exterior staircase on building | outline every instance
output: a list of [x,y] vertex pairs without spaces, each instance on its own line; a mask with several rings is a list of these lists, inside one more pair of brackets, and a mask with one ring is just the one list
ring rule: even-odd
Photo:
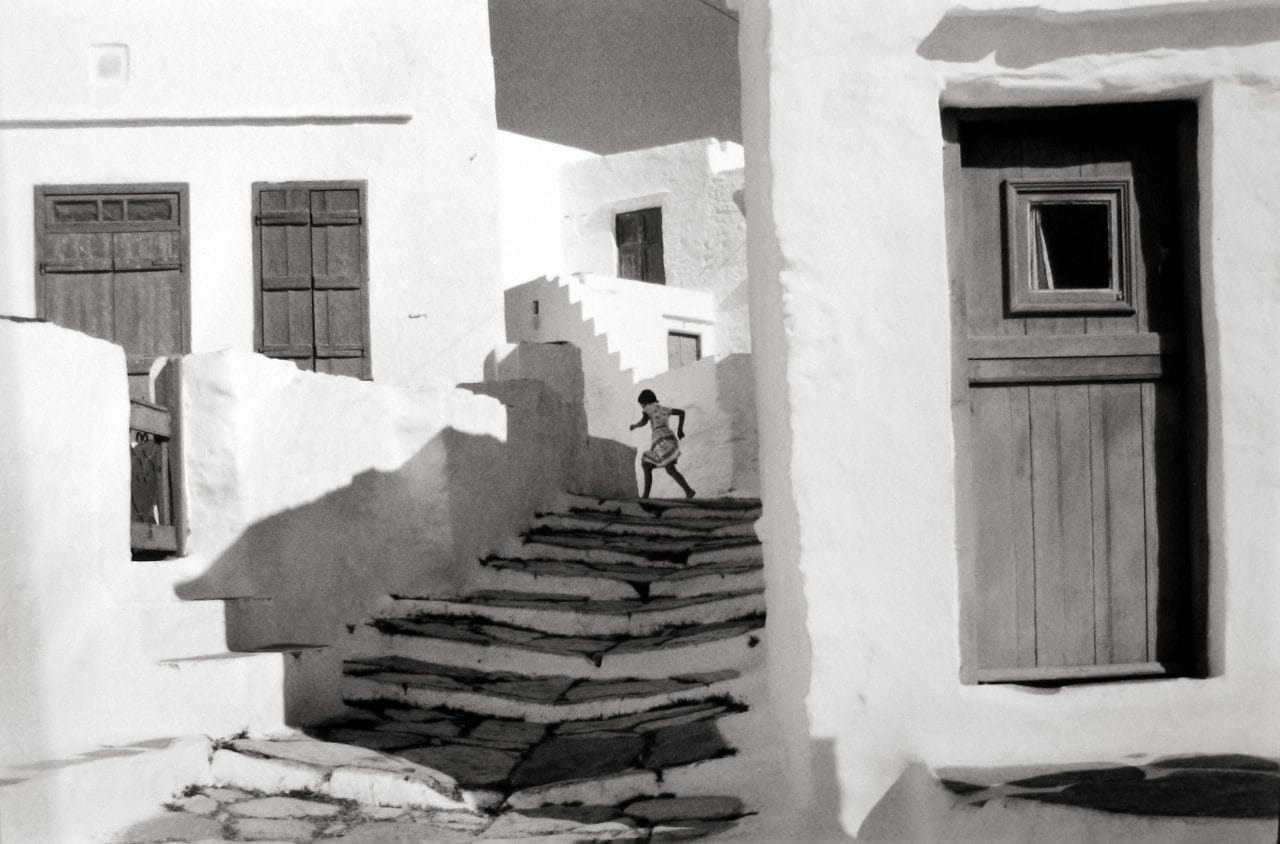
[[[715,818],[680,817],[704,833],[733,823],[752,809],[717,789],[737,754],[721,727],[749,710],[745,679],[760,667],[764,612],[761,548],[753,529],[760,502],[746,499],[616,501],[569,495],[509,546],[479,563],[475,591],[456,597],[392,596],[378,616],[351,630],[342,692],[352,715],[309,731],[316,747],[353,746],[377,756],[392,779],[399,777],[401,797],[365,794],[366,802],[469,809],[483,813],[520,812],[598,820],[625,817],[627,806],[674,798],[674,805],[713,806]],[[282,760],[306,765],[302,745],[241,740],[222,748],[222,782],[236,785],[236,766]],[[291,784],[360,801],[362,795],[332,788],[323,770],[314,782]]]

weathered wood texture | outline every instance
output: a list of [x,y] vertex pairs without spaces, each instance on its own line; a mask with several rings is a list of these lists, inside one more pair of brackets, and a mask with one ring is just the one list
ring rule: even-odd
[[618,277],[661,284],[665,283],[661,208],[650,208],[618,214],[616,218],[616,240],[618,256]]
[[257,347],[264,355],[291,360],[302,369],[362,378],[370,377],[366,214],[364,182],[255,184],[255,272],[257,283]]
[[[958,192],[952,208],[950,252],[957,291],[957,384],[968,393],[968,414],[956,425],[966,452],[961,499],[973,524],[961,532],[972,542],[967,577],[965,677],[978,681],[1047,681],[1178,673],[1195,662],[1189,615],[1192,554],[1187,539],[1188,438],[1185,427],[1201,424],[1188,399],[1183,315],[1190,285],[1183,276],[1179,182],[1195,176],[1178,166],[1179,124],[1194,118],[1180,106],[1152,105],[1112,109],[1065,109],[1032,113],[949,112],[948,135],[960,154],[949,156],[949,190]],[[1071,311],[1029,314],[1011,311],[1011,236],[1006,200],[1008,179],[1132,179],[1131,208],[1132,314],[1096,316]]]

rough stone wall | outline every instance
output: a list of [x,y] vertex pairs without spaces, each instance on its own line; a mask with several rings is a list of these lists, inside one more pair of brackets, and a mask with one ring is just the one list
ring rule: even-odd
[[[1269,141],[1279,123],[1280,14],[1256,4],[1113,2],[1106,11],[1076,0],[1010,10],[995,3],[955,10],[938,2],[794,5],[743,1],[744,122],[753,246],[750,252],[754,357],[757,365],[771,652],[790,656],[770,664],[780,708],[797,716],[786,731],[788,780],[815,810],[853,831],[913,758],[930,765],[1114,760],[1132,752],[1273,751],[1280,743],[1278,722],[1254,714],[1275,710],[1280,690],[1269,656],[1280,642],[1273,608],[1279,587],[1274,528],[1280,476],[1267,433],[1280,423],[1280,404],[1262,387],[1279,350],[1268,326],[1280,308],[1276,282],[1279,167]],[[959,681],[959,588],[951,378],[951,330],[939,106],[1051,105],[1193,98],[1199,105],[1201,276],[1208,386],[1210,678],[1083,684],[1048,693],[1016,686],[962,686]]]
[[[0,13],[0,157],[0,313],[36,315],[32,188],[44,184],[184,182],[190,186],[191,337],[193,351],[252,350],[254,327],[251,184],[258,181],[367,180],[372,371],[376,380],[399,385],[450,384],[478,378],[483,357],[502,338],[493,78],[485,4],[458,0],[425,4],[393,0],[375,5],[343,0],[318,6],[296,0],[265,6],[245,0],[172,4],[150,0],[116,8],[87,8],[70,16],[37,1],[13,0]],[[126,83],[94,80],[95,43],[122,44],[131,56]]]

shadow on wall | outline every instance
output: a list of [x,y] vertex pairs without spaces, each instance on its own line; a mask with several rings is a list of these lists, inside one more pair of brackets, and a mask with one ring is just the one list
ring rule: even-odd
[[1118,10],[1060,13],[1032,7],[989,11],[959,9],[947,12],[916,51],[924,59],[955,62],[974,62],[993,54],[1001,67],[1022,69],[1072,56],[1123,53],[1140,53],[1158,49],[1200,49],[1225,46],[1245,46],[1273,41],[1280,37],[1280,9],[1270,3],[1244,4],[1232,2],[1209,3],[1177,3]]

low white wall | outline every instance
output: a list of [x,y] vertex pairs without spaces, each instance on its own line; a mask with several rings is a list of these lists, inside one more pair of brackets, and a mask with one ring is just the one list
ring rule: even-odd
[[188,357],[183,373],[192,558],[202,562],[202,574],[178,589],[184,597],[252,595],[271,599],[256,618],[244,618],[243,637],[326,644],[338,640],[343,625],[360,620],[387,593],[447,595],[464,589],[474,562],[522,528],[534,512],[574,482],[585,433],[580,412],[542,382],[528,380],[459,388],[397,388],[302,372],[289,364],[242,353],[226,352]]
[[[686,437],[682,441],[678,468],[698,494],[703,497],[725,495],[756,496],[759,491],[758,450],[753,369],[750,355],[739,354],[717,359],[706,359],[636,383],[633,393],[650,388],[664,406],[678,407],[686,411]],[[661,471],[655,474],[653,494],[657,496],[681,494]],[[625,441],[633,442],[641,452],[649,447],[649,431],[647,427],[630,433]],[[640,415],[634,396],[630,396],[633,412],[631,422],[637,421]],[[643,476],[637,463],[638,482],[642,483]]]
[[[383,383],[450,385],[479,377],[484,356],[501,338],[497,179],[493,80],[485,5],[467,0],[443,0],[426,4],[392,0],[372,6],[353,0],[316,4],[294,0],[264,6],[251,0],[197,0],[179,7],[159,0],[145,0],[118,7],[85,7],[73,15],[37,0],[10,0],[0,13],[0,144],[5,151],[0,193],[0,313],[35,315],[33,186],[45,184],[180,182],[190,185],[191,350],[254,349],[253,183],[298,180],[365,180],[368,184],[369,321],[373,378]],[[108,84],[94,80],[95,44],[124,45],[130,54],[128,81]]]
[[750,352],[750,340],[745,249],[746,240],[742,146],[708,139],[593,158],[563,166],[564,270],[610,277],[617,273],[615,222],[617,213],[651,207],[661,208],[666,286],[711,292],[716,312],[715,341],[719,353]]
[[[1001,10],[996,2],[954,12],[944,0],[908,4],[877,0],[870,4],[825,3],[821,15],[787,2],[742,3],[745,136],[753,232],[752,303],[760,394],[761,469],[774,691],[782,709],[806,727],[786,730],[788,799],[810,818],[836,814],[851,833],[913,758],[932,766],[1115,760],[1129,753],[1250,752],[1275,755],[1280,748],[1280,679],[1273,656],[1280,644],[1277,520],[1280,478],[1272,433],[1280,426],[1280,402],[1267,384],[1280,344],[1271,326],[1280,312],[1277,188],[1280,170],[1270,142],[1280,122],[1280,20],[1272,9],[1248,4],[1192,4],[1059,2],[1046,9]],[[1201,268],[1209,402],[1208,464],[1211,678],[1085,684],[1050,692],[1011,686],[962,686],[959,682],[959,587],[951,381],[951,320],[939,105],[1024,106],[1190,97],[1199,101]]]

